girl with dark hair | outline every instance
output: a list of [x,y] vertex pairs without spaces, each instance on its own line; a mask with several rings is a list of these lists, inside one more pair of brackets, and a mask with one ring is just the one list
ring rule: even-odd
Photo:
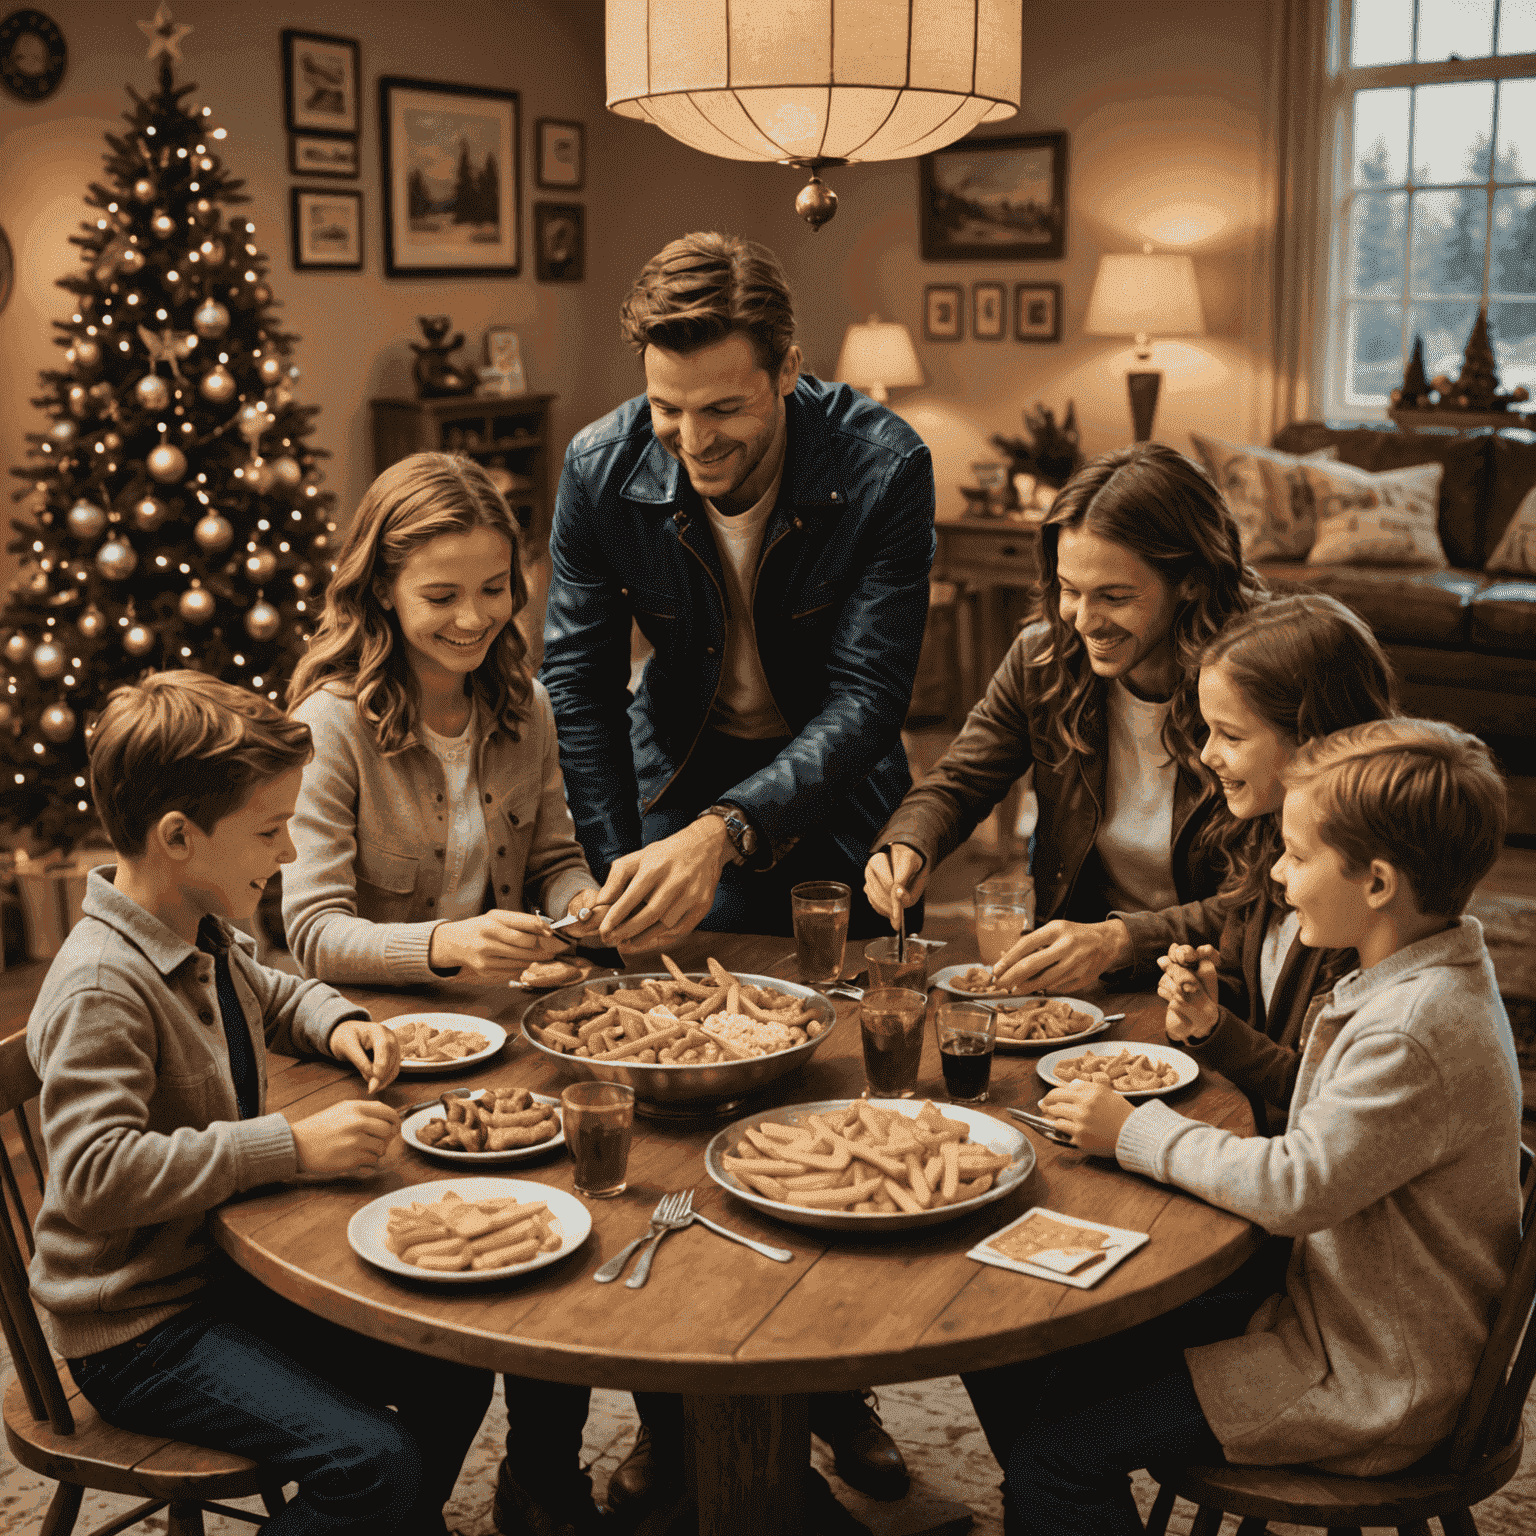
[[[1023,630],[944,758],[907,796],[879,835],[866,869],[865,891],[875,909],[892,914],[918,899],[932,871],[1031,768],[1039,810],[1032,865],[1038,920],[1097,917],[1107,909],[1154,910],[1211,895],[1219,879],[1202,829],[1217,804],[1214,786],[1198,760],[1203,734],[1195,692],[1196,658],[1226,622],[1264,599],[1264,583],[1242,558],[1237,527],[1215,485],[1189,459],[1159,444],[1145,443],[1091,461],[1064,487],[1042,529],[1039,619]],[[993,971],[1034,988],[1066,992],[1056,954],[1036,955],[1038,935],[1026,935],[1000,958]]]

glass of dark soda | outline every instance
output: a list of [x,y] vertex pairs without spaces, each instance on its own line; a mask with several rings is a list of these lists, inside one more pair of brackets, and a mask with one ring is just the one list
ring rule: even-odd
[[626,1187],[627,1159],[631,1139],[634,1110],[634,1090],[625,1084],[602,1081],[583,1081],[566,1086],[561,1097],[563,1126],[567,1145],[574,1160],[574,1184],[578,1193],[591,1198],[606,1198],[622,1194]]
[[914,1096],[919,1071],[927,997],[923,991],[906,988],[882,987],[867,989],[860,1004],[861,1032],[869,1096],[880,1098],[905,1098]]
[[935,1014],[935,1029],[946,1090],[952,1101],[963,1103],[986,1102],[996,1038],[996,1015],[993,1009],[972,1002],[951,1002],[940,1005]]

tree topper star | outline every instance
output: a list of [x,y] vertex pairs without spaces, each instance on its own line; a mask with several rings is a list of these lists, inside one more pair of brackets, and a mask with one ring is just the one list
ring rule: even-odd
[[174,21],[166,0],[160,0],[153,21],[138,20],[137,24],[150,41],[147,57],[151,62],[163,53],[169,60],[181,62],[180,41],[194,29],[190,24]]

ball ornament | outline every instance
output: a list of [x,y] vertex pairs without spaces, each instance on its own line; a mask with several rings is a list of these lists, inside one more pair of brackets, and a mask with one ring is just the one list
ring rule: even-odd
[[198,521],[194,528],[194,538],[201,548],[209,552],[218,552],[228,547],[234,536],[234,531],[230,522],[220,514],[211,512]]
[[131,545],[119,538],[114,538],[103,545],[96,555],[96,567],[107,579],[117,581],[127,579],[137,566],[138,558]]
[[146,462],[150,475],[162,484],[172,484],[180,482],[187,471],[187,461],[182,451],[168,443],[163,443],[150,452]]
[[82,498],[76,502],[67,515],[67,530],[77,539],[92,540],[100,536],[107,526],[107,514],[102,508]]
[[123,252],[119,259],[118,265],[121,272],[130,276],[136,275],[142,271],[146,264],[146,259],[143,253],[135,246],[129,246]]
[[70,386],[66,395],[68,409],[74,417],[83,417],[89,409],[90,401],[89,393],[85,386],[77,383]]
[[141,623],[134,623],[127,631],[123,639],[124,649],[134,656],[143,656],[153,648],[155,643],[154,631]]
[[206,339],[216,339],[226,332],[230,323],[230,315],[228,309],[221,303],[210,298],[204,301],[193,314],[193,325],[198,335]]
[[271,549],[261,548],[249,553],[244,562],[244,568],[247,578],[260,585],[269,580],[277,568],[277,557]]
[[82,614],[77,622],[77,629],[82,638],[93,641],[100,639],[106,633],[108,621],[100,609],[92,605]]
[[132,187],[132,194],[137,201],[148,202],[152,200],[156,192],[156,187],[153,181],[146,177],[136,179]]
[[142,531],[148,532],[158,528],[168,515],[168,507],[154,496],[146,496],[134,504],[132,513],[135,526]]
[[262,600],[253,605],[246,615],[245,628],[251,637],[259,641],[271,640],[278,632],[281,621],[280,612],[272,605]]
[[171,394],[169,385],[165,379],[156,374],[148,374],[138,380],[135,386],[135,397],[142,408],[152,412],[164,410],[170,401]]
[[295,489],[302,483],[303,473],[297,461],[290,456],[284,455],[272,461],[271,468],[277,484],[287,490]]
[[45,681],[55,680],[63,674],[67,659],[62,647],[52,640],[48,639],[38,644],[32,654],[33,666],[39,678]]
[[252,290],[253,297],[256,303],[263,306],[270,302],[272,295],[270,287],[265,283],[257,283]]
[[224,365],[220,364],[211,369],[203,378],[200,384],[200,393],[207,399],[216,404],[224,404],[234,397],[237,387],[235,378]]
[[40,719],[40,728],[49,741],[59,745],[68,740],[74,734],[77,724],[77,718],[73,710],[63,703],[55,703],[44,710]]
[[216,608],[216,601],[212,594],[202,587],[192,587],[182,594],[178,602],[178,610],[184,620],[191,624],[200,625],[208,623],[214,616]]
[[258,372],[263,384],[270,385],[277,383],[283,374],[283,367],[280,359],[274,355],[262,358],[258,366]]
[[67,446],[73,443],[78,435],[78,427],[74,421],[66,417],[58,419],[50,425],[46,435],[51,442],[59,446]]
[[160,211],[151,222],[151,226],[155,233],[163,239],[168,238],[176,232],[176,221],[168,214]]
[[93,338],[85,337],[76,341],[72,349],[75,363],[82,369],[94,369],[101,361],[101,347]]
[[9,637],[5,645],[4,652],[7,662],[14,666],[18,666],[26,662],[32,654],[33,642],[24,632],[18,630]]
[[308,593],[312,585],[312,578],[306,570],[298,570],[293,573],[292,582],[295,590],[301,594]]

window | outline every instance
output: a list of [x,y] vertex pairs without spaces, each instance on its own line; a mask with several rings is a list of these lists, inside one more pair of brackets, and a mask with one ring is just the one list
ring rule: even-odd
[[1486,303],[1500,383],[1507,390],[1522,384],[1536,395],[1536,0],[1337,0],[1331,94],[1331,248],[1324,404],[1326,415],[1364,417],[1383,414],[1417,336],[1422,338],[1426,376],[1458,375],[1465,344],[1480,308]]

